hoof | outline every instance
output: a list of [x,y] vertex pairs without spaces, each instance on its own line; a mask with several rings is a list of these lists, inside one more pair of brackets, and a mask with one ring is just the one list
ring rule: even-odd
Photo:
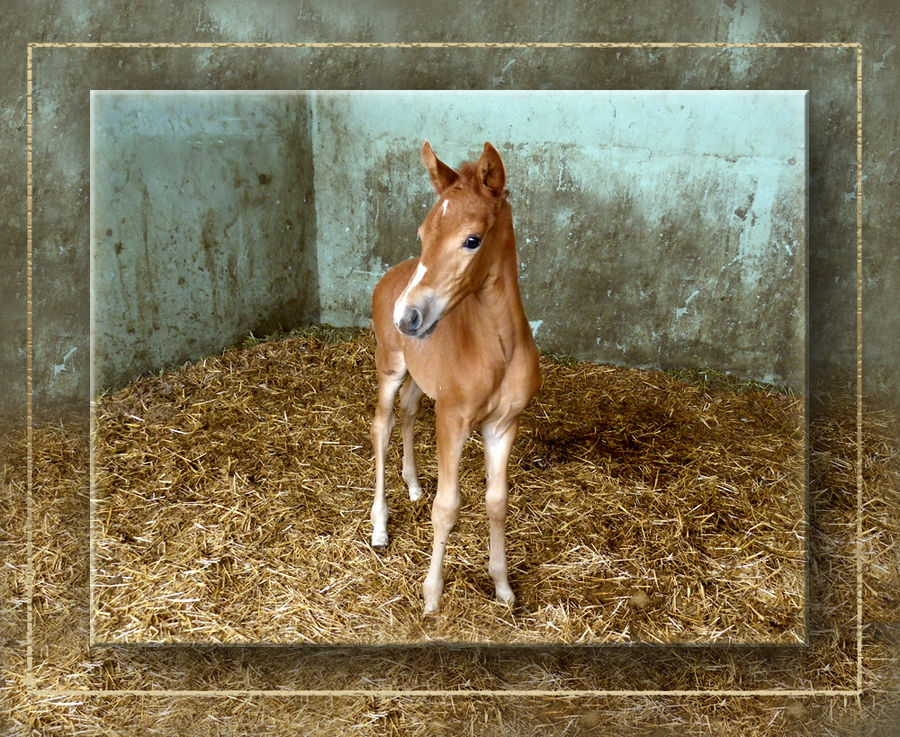
[[496,589],[496,600],[500,603],[510,607],[514,606],[515,600],[515,596],[510,587],[501,588]]
[[423,616],[428,617],[436,614],[440,611],[437,603],[433,604],[426,604],[423,611]]
[[422,489],[418,484],[414,484],[408,486],[409,496],[410,501],[416,501],[421,498],[422,494]]
[[372,533],[371,544],[373,548],[383,548],[387,547],[388,543],[388,536],[386,531],[377,531]]
[[442,581],[434,582],[427,579],[423,585],[424,615],[427,616],[438,612],[440,598],[442,591]]

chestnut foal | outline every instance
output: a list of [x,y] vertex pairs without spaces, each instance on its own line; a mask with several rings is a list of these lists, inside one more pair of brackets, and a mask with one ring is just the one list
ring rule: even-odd
[[518,263],[504,167],[496,149],[487,142],[477,163],[464,163],[457,172],[439,160],[426,140],[420,152],[438,198],[418,230],[422,255],[394,266],[380,280],[373,293],[373,325],[377,342],[375,357],[378,377],[378,400],[371,431],[376,467],[376,493],[371,513],[373,547],[388,544],[384,473],[386,448],[394,422],[393,401],[401,385],[399,409],[403,446],[402,476],[414,501],[421,495],[413,449],[413,423],[424,392],[435,401],[438,466],[438,484],[431,515],[434,538],[430,567],[423,585],[425,614],[437,611],[443,585],[443,560],[448,537],[459,515],[458,467],[463,443],[476,426],[480,426],[484,441],[486,480],[486,508],[490,524],[489,567],[498,600],[511,605],[515,598],[508,582],[504,535],[508,496],[507,465],[522,410],[541,387],[538,352],[523,307],[518,284]]

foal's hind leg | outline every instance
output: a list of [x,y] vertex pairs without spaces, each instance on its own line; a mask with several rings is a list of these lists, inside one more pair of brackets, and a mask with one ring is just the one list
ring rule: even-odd
[[489,520],[489,572],[494,581],[496,598],[501,602],[511,606],[516,599],[508,582],[507,565],[505,546],[505,524],[508,502],[508,461],[518,428],[518,418],[501,424],[485,424],[482,428],[484,440],[486,483],[486,509]]
[[388,545],[387,524],[388,512],[385,491],[384,472],[386,451],[394,421],[393,410],[394,399],[406,372],[402,358],[402,354],[386,357],[376,349],[376,363],[378,375],[378,396],[376,409],[371,428],[371,438],[375,456],[375,468],[376,474],[375,495],[370,516],[373,525],[372,542],[373,547],[382,547]]
[[401,420],[401,431],[403,446],[403,457],[402,476],[408,488],[410,499],[414,501],[420,498],[422,493],[418,479],[413,442],[413,430],[416,415],[419,409],[423,393],[421,389],[411,376],[408,376],[400,392],[399,401],[399,412]]

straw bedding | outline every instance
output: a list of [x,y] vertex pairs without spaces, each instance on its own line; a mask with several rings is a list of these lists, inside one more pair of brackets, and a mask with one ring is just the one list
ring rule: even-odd
[[798,643],[805,638],[804,399],[760,386],[687,382],[662,373],[543,358],[544,388],[525,415],[511,462],[508,537],[510,579],[518,598],[512,609],[494,602],[487,558],[482,449],[477,437],[466,446],[461,473],[463,508],[449,545],[440,615],[423,619],[420,588],[431,548],[430,505],[436,478],[433,414],[426,405],[417,424],[418,455],[425,496],[412,504],[399,477],[400,445],[396,429],[388,459],[391,546],[383,552],[369,547],[373,468],[369,432],[375,394],[373,339],[369,332],[316,329],[241,347],[176,371],[139,379],[98,401],[95,438],[93,624],[96,641],[115,643],[389,643],[430,641],[516,643],[710,642]]
[[[90,628],[88,585],[88,435],[78,423],[34,428],[32,506],[26,505],[25,433],[4,433],[0,439],[0,606],[0,733],[14,735],[328,735],[517,735],[729,735],[752,737],[832,735],[894,735],[898,721],[898,622],[900,618],[900,500],[894,418],[865,404],[860,467],[858,463],[854,401],[829,396],[813,404],[809,438],[809,554],[808,647],[679,647],[631,644],[627,646],[499,648],[492,647],[288,648],[180,648],[88,647]],[[808,693],[757,695],[507,695],[507,690],[530,691],[795,690]],[[862,671],[857,674],[856,580],[858,559],[863,575]],[[857,469],[862,476],[862,547],[856,545]],[[289,689],[345,691],[344,695],[271,695]],[[862,693],[859,699],[820,691],[853,691],[859,674]],[[416,694],[421,689],[458,691],[457,696]],[[27,601],[33,599],[30,630]],[[466,693],[476,688],[497,693]]]

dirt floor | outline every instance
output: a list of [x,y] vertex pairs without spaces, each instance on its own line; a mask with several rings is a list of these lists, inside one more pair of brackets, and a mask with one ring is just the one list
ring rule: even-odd
[[463,509],[448,549],[440,614],[422,619],[421,587],[431,547],[430,505],[436,480],[432,410],[426,404],[416,428],[424,498],[410,503],[399,475],[400,446],[397,428],[388,458],[391,545],[383,551],[370,548],[368,515],[374,481],[369,429],[375,394],[373,339],[369,332],[312,329],[276,340],[240,347],[197,364],[136,381],[99,401],[96,416],[93,506],[93,628],[98,643],[407,643],[416,642],[561,643],[664,642],[801,643],[806,637],[805,417],[803,397],[719,376],[677,378],[662,373],[543,358],[544,389],[525,414],[510,469],[511,496],[507,536],[511,583],[519,598],[512,609],[493,601],[488,564],[482,447],[476,435],[465,448],[462,470]]

